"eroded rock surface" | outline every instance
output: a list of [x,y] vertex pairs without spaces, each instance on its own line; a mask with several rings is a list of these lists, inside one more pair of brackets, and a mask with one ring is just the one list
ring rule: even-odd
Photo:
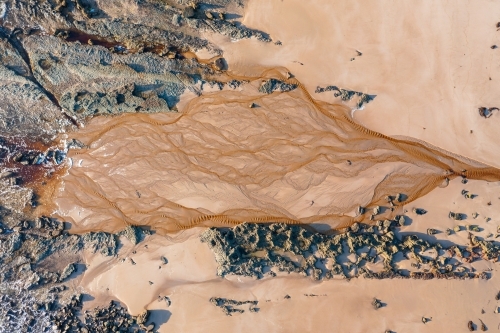
[[246,310],[241,308],[248,304],[248,310],[251,312],[257,312],[260,310],[256,306],[258,305],[258,301],[239,301],[231,299],[224,298],[218,297],[212,297],[210,300],[211,303],[217,307],[221,308],[224,313],[228,316],[232,316],[235,313],[244,313]]
[[39,136],[53,136],[70,124],[59,109],[44,91],[43,88],[34,81],[29,67],[18,53],[6,39],[0,37],[0,92],[2,99],[0,106],[0,136],[14,136],[18,135]]
[[205,32],[220,34],[234,39],[255,38],[263,42],[272,41],[265,33],[247,28],[238,22],[243,6],[243,2],[223,1],[190,2],[180,1],[159,2],[154,0],[122,1],[55,0],[41,2],[9,1],[3,2],[0,35],[0,88],[3,98],[0,108],[0,136],[29,136],[51,138],[75,125],[79,126],[91,116],[138,112],[146,113],[175,111],[180,96],[188,89],[199,94],[206,77],[225,69],[227,65],[221,57],[211,62],[199,62],[193,52],[204,50],[217,57],[223,51],[200,36]]
[[[431,242],[416,235],[400,235],[397,229],[399,225],[394,221],[378,221],[376,226],[355,224],[345,233],[334,235],[327,235],[311,232],[299,226],[276,223],[272,224],[242,224],[230,229],[221,229],[211,228],[201,235],[201,241],[207,243],[214,253],[218,266],[217,275],[222,276],[231,274],[261,278],[266,275],[275,276],[278,272],[296,273],[316,279],[347,278],[362,276],[366,278],[416,278],[420,279],[441,278],[489,278],[488,273],[475,271],[464,264],[481,259],[497,262],[500,251],[500,246],[492,241],[487,241],[471,234],[469,248],[455,245],[447,247],[438,242]],[[406,259],[410,264],[403,268],[400,263]]]

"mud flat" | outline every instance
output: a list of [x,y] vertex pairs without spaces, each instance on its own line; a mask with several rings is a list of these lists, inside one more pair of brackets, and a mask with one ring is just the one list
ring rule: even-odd
[[[147,225],[165,233],[203,225],[221,226],[249,222],[320,223],[335,228],[341,228],[357,222],[391,218],[401,214],[403,206],[457,177],[495,181],[500,179],[500,170],[410,138],[391,138],[363,127],[351,119],[348,106],[315,101],[296,78],[284,78],[284,69],[262,71],[256,78],[237,77],[249,82],[237,90],[229,89],[205,94],[190,101],[180,113],[152,115],[128,115],[112,118],[97,118],[72,136],[85,144],[85,148],[68,152],[73,165],[64,179],[64,187],[57,195],[58,215],[73,224],[75,232],[95,230],[118,231],[130,224]],[[285,86],[271,93],[260,88],[277,78],[298,88],[291,90]]]

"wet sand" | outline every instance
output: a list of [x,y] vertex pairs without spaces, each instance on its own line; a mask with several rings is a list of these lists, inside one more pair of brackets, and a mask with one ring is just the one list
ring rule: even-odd
[[[165,233],[201,225],[233,225],[247,221],[253,222],[318,223],[340,229],[357,221],[369,221],[370,213],[354,217],[356,207],[361,206],[370,208],[387,203],[387,196],[395,197],[399,193],[405,193],[405,201],[396,203],[394,209],[376,218],[392,218],[401,212],[400,208],[457,176],[491,181],[500,179],[500,170],[448,152],[411,138],[393,139],[363,127],[351,120],[348,107],[315,101],[295,78],[288,81],[299,86],[295,91],[263,95],[251,84],[242,91],[210,92],[189,102],[180,114],[140,115],[126,115],[113,118],[98,118],[74,135],[89,147],[69,154],[72,159],[72,166],[56,202],[59,206],[58,213],[62,218],[73,223],[73,232],[98,230],[119,231],[127,225],[147,225]],[[270,71],[259,75],[255,83],[281,76],[278,71]]]
[[[347,4],[287,0],[279,2],[252,0],[245,12],[242,24],[271,33],[271,37],[284,45],[263,45],[253,40],[235,41],[211,36],[217,45],[221,45],[232,72],[241,75],[254,75],[264,67],[286,66],[317,100],[340,103],[331,92],[313,94],[316,86],[334,85],[378,96],[362,110],[354,112],[354,120],[370,129],[387,135],[404,135],[430,143],[416,155],[382,136],[370,135],[346,121],[337,122],[312,108],[309,100],[296,92],[270,95],[254,110],[247,106],[256,99],[249,93],[215,93],[216,99],[193,103],[183,101],[185,115],[128,116],[111,119],[98,119],[77,135],[92,148],[72,155],[73,165],[57,200],[60,215],[73,223],[74,231],[98,230],[117,231],[128,223],[147,224],[160,231],[135,247],[125,246],[116,259],[108,261],[98,255],[85,258],[90,265],[79,283],[85,289],[101,295],[90,306],[112,296],[124,302],[135,315],[145,308],[153,310],[153,320],[163,324],[159,331],[212,332],[304,332],[329,330],[347,332],[467,332],[467,321],[482,319],[491,331],[496,329],[500,319],[494,312],[499,281],[498,264],[478,263],[477,269],[492,268],[492,280],[334,280],[319,282],[293,275],[256,280],[234,277],[218,278],[212,252],[197,239],[203,228],[195,228],[198,216],[225,215],[228,220],[202,221],[206,225],[230,225],[229,220],[255,218],[310,222],[336,227],[352,220],[356,205],[377,205],[385,195],[404,191],[414,195],[393,214],[407,210],[412,223],[402,230],[425,234],[428,227],[443,231],[458,224],[447,217],[450,210],[467,214],[469,218],[459,224],[478,224],[482,229],[480,236],[496,235],[500,210],[499,181],[489,174],[486,181],[459,182],[462,169],[470,170],[500,166],[496,156],[499,149],[495,139],[497,114],[488,119],[480,118],[476,107],[500,104],[496,79],[498,51],[489,49],[497,37],[498,6],[484,0],[472,4],[399,2],[380,1],[369,5],[354,1]],[[334,150],[331,159],[310,167],[299,167],[293,177],[286,178],[297,155],[309,162],[315,160],[294,145],[304,131],[311,147],[350,148],[345,156]],[[226,316],[208,301],[213,296],[242,300],[258,300],[260,311]],[[253,134],[261,143],[247,154],[222,156],[219,148],[239,147]],[[281,150],[270,150],[266,161],[257,158],[270,140],[287,139]],[[467,245],[466,231],[448,236],[443,232],[434,238]],[[169,150],[171,142],[182,142],[182,147],[207,147],[200,151],[177,150],[175,159]],[[350,108],[322,105],[338,116],[351,116]],[[388,305],[375,311],[369,303],[375,296]],[[464,188],[479,196],[471,201],[460,194]],[[232,171],[242,165],[254,166],[242,175]],[[411,211],[414,207],[427,209],[428,213],[419,217]],[[173,305],[158,301],[158,296],[169,296]],[[242,178],[262,175],[242,185]],[[269,181],[269,167],[278,168]],[[165,172],[165,165],[173,160],[176,164]],[[217,170],[212,163],[224,159]],[[447,177],[451,184],[440,189]],[[433,319],[423,325],[422,316]],[[170,263],[161,265],[163,254]],[[327,295],[311,297],[303,294]]]
[[[267,277],[261,280],[232,276],[225,278],[215,277],[216,266],[211,251],[197,239],[202,228],[194,228],[169,237],[153,235],[135,247],[125,246],[116,259],[106,260],[99,255],[88,257],[89,267],[80,284],[87,290],[95,294],[101,294],[103,298],[113,296],[125,303],[133,314],[139,314],[145,307],[153,312],[152,320],[158,323],[166,321],[159,331],[216,332],[222,330],[237,332],[259,331],[286,332],[322,331],[327,327],[332,327],[336,330],[350,332],[383,331],[389,328],[396,332],[466,332],[468,319],[479,325],[478,317],[482,319],[491,331],[500,323],[499,314],[494,313],[495,307],[500,305],[495,299],[498,289],[499,277],[498,264],[479,262],[472,264],[479,270],[492,268],[492,278],[488,280],[403,280],[399,279],[371,280],[364,279],[317,281],[294,274],[280,274],[274,278]],[[491,190],[480,190],[480,185],[484,182],[474,181],[464,187],[477,191],[478,197],[472,200],[461,197],[460,192],[464,185],[456,179],[449,187],[436,190],[412,203],[418,207],[431,207],[427,215],[415,217],[408,213],[412,220],[408,226],[402,228],[402,232],[424,232],[430,226],[442,230],[457,224],[447,218],[448,208],[453,207],[458,211],[468,212],[477,210],[483,214],[499,215],[500,203],[488,205],[482,201],[493,199],[493,194],[500,184],[490,182]],[[248,311],[229,317],[208,301],[212,297],[223,297],[243,301],[257,299],[259,311],[255,314]],[[463,231],[455,235],[447,236],[443,233],[436,235],[436,239],[462,244],[467,244],[467,232]],[[485,236],[498,225],[498,221],[494,219],[486,224],[477,222],[486,229],[478,235]],[[373,309],[371,302],[374,296],[387,305],[378,310]],[[164,300],[158,301],[158,296],[168,296],[172,303],[169,307]],[[422,316],[433,319],[428,323],[422,324]],[[474,222],[470,218],[459,223],[463,225]],[[168,264],[163,265],[161,256],[168,258]],[[97,299],[86,306],[98,304],[102,299]],[[137,263],[133,266],[130,257]],[[304,296],[312,293],[319,296]],[[285,299],[286,294],[292,298]]]

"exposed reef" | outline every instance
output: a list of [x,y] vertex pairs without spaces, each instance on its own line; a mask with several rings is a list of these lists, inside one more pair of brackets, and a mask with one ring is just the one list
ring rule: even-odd
[[[500,251],[500,246],[493,242],[484,240],[469,233],[470,245],[466,247],[455,245],[447,247],[437,241],[431,242],[417,235],[400,234],[398,230],[399,222],[388,220],[377,222],[376,226],[356,224],[348,228],[346,233],[330,235],[311,232],[300,226],[277,223],[271,224],[255,224],[245,223],[230,229],[224,228],[212,228],[204,232],[201,237],[202,242],[207,243],[214,253],[218,266],[217,275],[222,276],[230,274],[262,278],[266,275],[275,276],[278,272],[296,273],[316,279],[351,278],[362,276],[366,278],[414,278],[418,279],[449,278],[467,279],[472,278],[489,278],[488,272],[476,272],[465,264],[481,259],[497,262]],[[407,261],[407,265],[403,268],[402,261]]]
[[234,39],[255,38],[263,42],[272,41],[266,33],[248,28],[238,22],[243,3],[226,1],[185,2],[169,3],[152,0],[134,1],[124,7],[123,1],[55,0],[40,2],[28,2],[12,0],[3,4],[0,33],[0,91],[4,99],[0,106],[0,135],[9,136],[29,135],[35,137],[51,138],[75,126],[81,126],[90,116],[142,112],[147,113],[177,111],[176,105],[181,95],[188,89],[199,95],[206,78],[228,68],[226,62],[220,57],[210,61],[199,61],[194,52],[204,50],[215,56],[220,56],[223,51],[199,35],[205,31],[226,36]]
[[[125,309],[112,309],[96,310],[96,315],[86,314],[86,321],[82,322],[79,318],[81,307],[79,296],[68,302],[68,298],[76,296],[75,291],[68,288],[65,283],[86,269],[81,258],[82,251],[98,252],[105,256],[116,256],[120,243],[119,236],[124,236],[134,243],[140,242],[150,231],[131,226],[116,235],[102,232],[72,235],[67,232],[64,224],[52,218],[44,217],[35,220],[24,220],[14,226],[0,223],[0,290],[2,294],[0,304],[8,304],[0,310],[0,332],[21,332],[20,327],[26,332],[51,332],[52,323],[63,332],[85,332],[79,328],[87,327],[88,332],[107,332],[108,327],[115,326],[111,319],[106,320],[109,324],[99,322],[100,314],[107,311],[123,321],[129,317],[123,316]],[[134,326],[135,321],[128,324]],[[13,219],[7,219],[11,224]]]

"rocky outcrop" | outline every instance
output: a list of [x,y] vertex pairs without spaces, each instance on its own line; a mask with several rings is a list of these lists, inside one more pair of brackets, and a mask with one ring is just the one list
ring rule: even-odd
[[123,236],[129,240],[133,245],[135,245],[142,241],[146,235],[150,235],[151,234],[150,230],[145,229],[140,227],[130,225],[118,233],[116,234],[119,236]]
[[196,78],[199,68],[196,62],[187,62],[177,63],[176,61],[150,54],[117,55],[102,47],[63,42],[55,37],[31,36],[24,41],[24,45],[30,57],[34,75],[41,84],[55,96],[62,108],[72,116],[80,121],[90,116],[136,112],[144,112],[149,113],[171,111],[184,91],[196,83]]
[[70,124],[58,108],[44,91],[32,78],[30,69],[16,50],[6,38],[0,38],[0,94],[2,97],[0,104],[0,136],[39,136],[52,137],[61,131]]
[[293,90],[297,88],[297,85],[293,84],[289,84],[279,80],[275,79],[268,79],[270,80],[266,80],[260,85],[259,90],[259,92],[267,94],[270,94],[275,91],[286,92]]
[[131,316],[126,309],[116,302],[111,301],[107,307],[101,307],[90,310],[88,310],[82,315],[83,304],[81,295],[77,294],[70,301],[49,313],[51,322],[54,323],[54,327],[58,332],[77,333],[88,333],[123,332],[153,332],[144,325],[145,322],[139,322],[141,318]]
[[[355,224],[345,233],[334,235],[326,235],[311,232],[299,226],[282,224],[255,224],[245,223],[230,229],[221,229],[211,228],[202,234],[201,241],[207,243],[214,253],[218,266],[217,275],[224,276],[230,274],[261,278],[265,275],[275,276],[279,272],[296,273],[311,277],[317,280],[336,277],[349,278],[360,276],[367,278],[412,278],[419,279],[442,278],[489,278],[486,272],[475,272],[460,263],[468,263],[480,259],[496,261],[500,253],[500,246],[491,241],[483,240],[471,235],[471,247],[456,246],[446,247],[438,242],[432,243],[416,235],[398,235],[399,222],[387,220],[377,222],[376,226]],[[412,269],[408,271],[401,270],[397,264],[401,259],[400,255],[411,262]],[[368,264],[381,263],[382,271],[373,271]],[[423,253],[430,250],[437,254],[431,258]],[[349,255],[354,255],[354,259],[348,259]]]
[[216,297],[211,297],[210,302],[215,306],[221,308],[224,313],[228,316],[232,316],[235,313],[243,313],[246,311],[242,307],[248,304],[248,310],[255,313],[259,311],[259,308],[255,307],[258,305],[258,301],[239,301],[231,299]]
[[371,95],[364,93],[352,90],[336,87],[338,86],[330,85],[325,87],[317,87],[315,93],[321,93],[329,91],[333,91],[335,97],[339,97],[343,101],[348,101],[352,100],[356,95],[358,98],[356,105],[358,109],[362,108],[364,105],[372,101],[377,95]]
[[80,125],[91,116],[141,112],[149,113],[175,111],[180,96],[187,88],[199,94],[205,77],[227,68],[222,57],[213,63],[198,62],[191,52],[203,49],[220,56],[221,50],[200,36],[202,31],[228,36],[233,39],[254,38],[264,42],[272,41],[267,34],[245,27],[232,18],[239,15],[225,15],[230,11],[240,10],[233,3],[210,0],[202,3],[182,2],[176,5],[150,0],[129,3],[125,11],[122,1],[57,0],[40,2],[6,1],[2,9],[2,27],[0,35],[0,92],[3,98],[0,108],[0,136],[30,135],[36,137],[44,136],[52,138],[74,125]]

